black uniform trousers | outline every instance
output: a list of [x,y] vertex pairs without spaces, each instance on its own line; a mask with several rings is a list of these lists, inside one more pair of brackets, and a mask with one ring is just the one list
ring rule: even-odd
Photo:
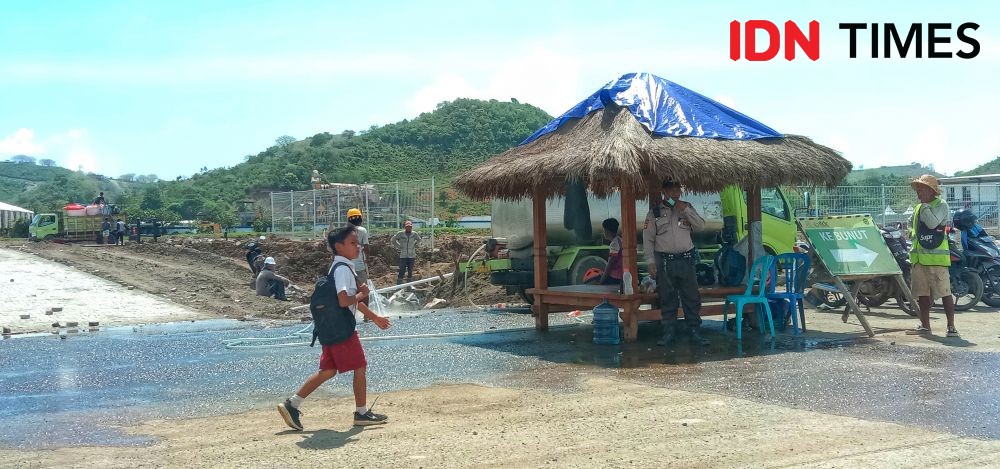
[[693,252],[672,255],[657,252],[655,255],[658,266],[656,280],[661,312],[661,321],[665,327],[675,327],[677,320],[677,312],[679,307],[683,307],[686,326],[692,329],[700,327],[702,321],[700,316],[701,298],[697,281],[695,265],[697,260]]

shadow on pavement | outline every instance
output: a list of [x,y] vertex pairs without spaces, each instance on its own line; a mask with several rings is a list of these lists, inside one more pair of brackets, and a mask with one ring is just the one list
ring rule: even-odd
[[278,433],[280,435],[292,433],[308,435],[300,441],[295,444],[302,449],[322,450],[337,449],[357,440],[351,438],[362,432],[363,427],[352,427],[346,431],[339,431],[327,429],[323,429],[312,431],[297,431],[291,430]]
[[686,334],[680,331],[671,345],[661,347],[655,344],[661,333],[661,326],[656,322],[640,323],[637,342],[617,345],[596,345],[592,343],[592,328],[589,324],[514,337],[507,341],[485,340],[475,337],[457,339],[462,344],[520,356],[533,357],[547,362],[592,365],[608,368],[639,368],[660,364],[678,365],[722,361],[745,357],[807,351],[824,348],[850,346],[865,340],[857,334],[824,333],[820,335],[796,335],[779,333],[774,339],[755,330],[745,331],[741,342],[737,341],[732,331],[722,332],[720,321],[706,321],[701,328],[702,336],[710,341],[709,345],[703,346],[692,343]]

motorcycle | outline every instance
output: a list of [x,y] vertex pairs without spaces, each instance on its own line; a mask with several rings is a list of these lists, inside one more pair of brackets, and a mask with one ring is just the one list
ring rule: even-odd
[[978,304],[984,293],[984,282],[980,277],[978,271],[970,267],[971,263],[975,262],[975,258],[970,256],[962,247],[959,232],[948,226],[947,232],[949,249],[951,257],[951,265],[949,269],[952,292],[956,311],[964,311],[970,309]]
[[970,210],[962,210],[955,213],[953,220],[953,225],[959,232],[965,260],[967,267],[976,271],[983,283],[983,290],[982,301],[992,307],[1000,307],[1000,251],[993,237],[986,232],[977,222],[977,218]]
[[[255,284],[257,276],[260,272],[262,270],[265,257],[262,252],[262,248],[257,241],[251,241],[244,246],[247,251],[245,258],[250,268],[252,276],[251,284],[251,288],[255,288]],[[266,238],[261,235],[260,239],[261,243]]]

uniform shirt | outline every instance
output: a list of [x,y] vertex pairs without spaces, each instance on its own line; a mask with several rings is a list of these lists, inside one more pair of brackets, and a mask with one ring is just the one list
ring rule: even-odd
[[265,268],[258,274],[255,285],[257,295],[264,296],[271,296],[270,286],[272,281],[280,281],[287,285],[290,283],[288,279],[276,274],[273,269]]
[[643,230],[643,249],[648,263],[655,264],[655,252],[677,254],[687,252],[694,248],[691,236],[692,231],[702,229],[705,223],[702,217],[690,205],[682,211],[660,203],[660,217],[656,218],[652,209],[647,214]]
[[400,258],[415,258],[416,249],[422,239],[418,233],[411,231],[410,235],[404,231],[397,232],[391,239],[391,243],[400,253]]
[[125,232],[125,223],[122,221],[117,221],[116,224],[116,230],[119,232]]
[[356,229],[359,243],[362,247],[357,258],[353,260],[355,271],[366,271],[367,269],[365,252],[363,248],[369,244],[369,235],[367,229],[362,226],[357,226]]
[[[357,295],[358,289],[354,269],[352,261],[342,256],[336,255],[328,274],[333,270],[333,266],[341,262],[346,263],[349,268],[341,268],[336,271],[334,277],[338,294],[345,291],[350,296]],[[357,314],[357,304],[348,307],[353,313]]]

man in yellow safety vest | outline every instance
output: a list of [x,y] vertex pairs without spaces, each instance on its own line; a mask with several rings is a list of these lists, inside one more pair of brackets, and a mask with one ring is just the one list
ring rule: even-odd
[[911,236],[912,244],[910,258],[912,266],[911,277],[911,292],[918,298],[920,324],[908,334],[930,334],[929,314],[932,301],[941,298],[946,313],[948,337],[960,337],[954,322],[954,298],[951,291],[949,269],[951,262],[947,236],[944,229],[950,213],[948,204],[940,198],[940,191],[938,179],[931,175],[924,175],[911,182],[911,187],[915,190],[920,201],[914,208],[911,223]]

